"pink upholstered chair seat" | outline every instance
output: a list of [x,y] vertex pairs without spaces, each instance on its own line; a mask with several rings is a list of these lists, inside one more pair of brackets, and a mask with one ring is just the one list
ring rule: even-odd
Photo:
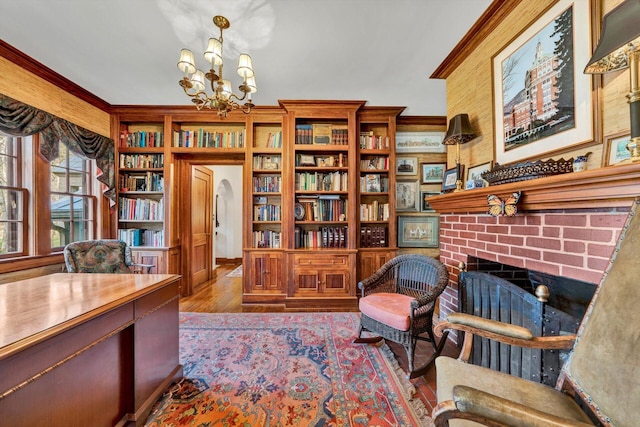
[[402,294],[381,292],[379,293],[371,294],[360,299],[359,304],[360,311],[370,317],[390,327],[403,331],[408,331],[410,327],[411,302],[414,298]]

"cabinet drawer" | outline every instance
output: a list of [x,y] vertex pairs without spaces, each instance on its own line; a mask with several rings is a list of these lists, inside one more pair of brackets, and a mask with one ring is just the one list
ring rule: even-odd
[[324,255],[316,254],[312,255],[306,254],[304,255],[295,255],[294,260],[296,266],[313,266],[326,267],[331,266],[341,268],[345,268],[349,266],[349,255]]

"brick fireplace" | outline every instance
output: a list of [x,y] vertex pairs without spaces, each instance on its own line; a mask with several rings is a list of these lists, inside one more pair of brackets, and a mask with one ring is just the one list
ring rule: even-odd
[[[596,284],[600,281],[634,198],[640,195],[640,164],[630,164],[556,176],[436,196],[429,199],[429,203],[440,213],[440,259],[450,271],[450,284],[440,298],[440,319],[458,308],[457,283],[460,264],[476,258]],[[502,197],[514,191],[521,191],[518,215],[511,217],[494,217],[487,214],[487,195],[494,194]]]

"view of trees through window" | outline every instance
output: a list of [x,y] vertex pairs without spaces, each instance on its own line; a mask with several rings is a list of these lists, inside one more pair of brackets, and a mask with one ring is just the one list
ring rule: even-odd
[[20,165],[21,160],[20,151],[20,139],[0,133],[0,255],[19,253],[23,251],[22,245],[23,225],[23,192],[21,188]]
[[60,144],[59,157],[51,163],[51,182],[50,189],[51,211],[51,248],[61,248],[73,241],[85,240],[93,238],[94,199],[91,195],[91,166],[89,161],[70,151],[64,144]]

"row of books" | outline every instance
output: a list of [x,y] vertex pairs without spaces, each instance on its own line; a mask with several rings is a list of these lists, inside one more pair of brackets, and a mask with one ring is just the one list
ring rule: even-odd
[[348,165],[347,159],[347,155],[343,153],[339,153],[334,155],[314,155],[297,153],[295,157],[295,167],[344,167]]
[[348,130],[346,126],[336,126],[329,124],[297,124],[295,131],[295,144],[299,144],[340,145],[348,145]]
[[360,221],[387,221],[389,218],[389,203],[381,203],[377,201],[373,201],[372,203],[368,203],[360,204]]
[[118,232],[118,238],[126,242],[129,246],[136,247],[140,246],[151,247],[160,247],[164,246],[164,234],[163,230],[134,229],[120,229]]
[[253,161],[253,168],[256,170],[261,170],[265,169],[270,170],[281,170],[282,156],[278,155],[257,155],[259,156],[254,156]]
[[388,247],[387,233],[388,233],[387,227],[381,226],[362,226],[360,229],[360,247]]
[[124,197],[119,197],[118,202],[118,207],[119,211],[118,218],[121,220],[134,220],[159,221],[163,220],[164,214],[164,203],[162,198],[159,201],[139,198],[136,199]]
[[120,140],[119,147],[133,147],[137,148],[154,147],[163,147],[164,143],[163,132],[149,131],[142,131],[130,132],[124,129],[120,134]]
[[253,217],[254,221],[280,221],[281,217],[281,205],[276,205],[269,204],[265,205],[258,205],[254,206],[254,213]]
[[119,185],[120,191],[163,191],[164,185],[164,181],[163,174],[148,171],[143,174],[124,174],[119,176]]
[[262,175],[258,176],[253,176],[253,192],[281,192],[281,187],[282,179],[280,175]]
[[299,172],[295,174],[295,190],[306,191],[304,190],[327,191],[348,191],[348,173],[336,171],[336,172],[327,173],[311,172]]
[[339,198],[338,196],[321,195],[315,198],[303,198],[301,197],[296,200],[302,207],[304,214],[301,219],[299,216],[298,219],[306,221],[345,221],[347,217],[348,207],[348,200]]
[[252,235],[253,247],[258,248],[281,248],[281,233],[276,231],[268,230],[258,230],[254,231]]
[[163,166],[164,154],[120,154],[119,159],[119,168],[136,168],[140,169],[155,168],[162,168]]
[[348,227],[321,227],[320,230],[306,230],[299,227],[295,227],[294,232],[294,244],[296,249],[301,248],[317,249],[318,248],[346,248],[348,244]]
[[380,174],[367,174],[360,177],[360,191],[364,193],[368,193],[389,192],[389,178],[385,176],[381,176]]
[[245,139],[245,130],[221,132],[210,132],[201,128],[198,130],[182,130],[174,131],[173,140],[173,147],[217,148],[243,148]]
[[367,132],[360,132],[360,149],[390,149],[390,140],[388,136],[374,135],[373,131]]
[[267,136],[266,144],[266,148],[281,148],[282,146],[282,131],[279,131],[275,132],[269,132]]
[[377,156],[379,157],[374,157],[366,159],[360,159],[360,170],[364,171],[365,170],[379,170],[384,171],[389,169],[389,156]]

